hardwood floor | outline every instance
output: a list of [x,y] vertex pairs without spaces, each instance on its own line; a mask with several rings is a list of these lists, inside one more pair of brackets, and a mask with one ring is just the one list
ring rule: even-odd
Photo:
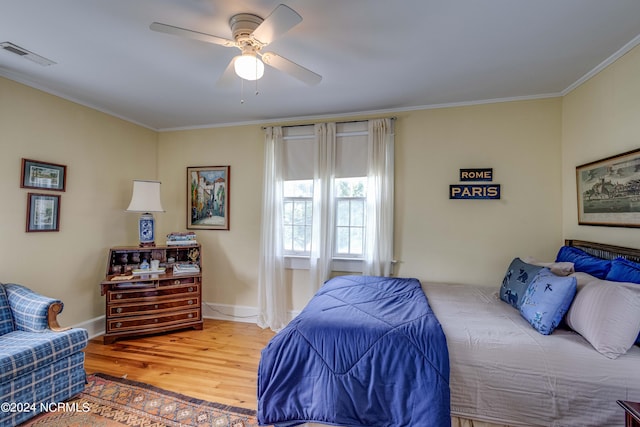
[[187,330],[132,339],[120,340],[108,345],[104,345],[101,337],[91,339],[85,351],[85,368],[88,374],[99,372],[142,382],[200,399],[256,410],[257,380],[257,370],[261,350],[275,333],[262,329],[255,324],[205,319],[203,331]]

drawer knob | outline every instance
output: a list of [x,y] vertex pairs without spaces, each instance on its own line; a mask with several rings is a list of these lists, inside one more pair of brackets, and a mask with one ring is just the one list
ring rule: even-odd
[[154,307],[156,309],[158,309],[158,304],[155,304]]
[[119,306],[116,310],[117,313],[122,313],[122,308],[120,307]]
[[188,300],[188,305],[192,305],[195,303],[191,300]]
[[115,297],[117,298],[115,299],[120,299],[122,298],[122,294],[117,293]]
[[154,323],[157,323],[159,321],[156,317],[154,320]]
[[116,328],[120,328],[122,325],[122,323],[121,322],[117,322],[115,325]]
[[193,318],[193,314],[191,313],[189,313],[188,316],[189,318]]
[[189,287],[188,290],[189,292],[193,292],[194,288],[195,287]]
[[174,285],[179,285],[180,284],[180,280],[174,280]]

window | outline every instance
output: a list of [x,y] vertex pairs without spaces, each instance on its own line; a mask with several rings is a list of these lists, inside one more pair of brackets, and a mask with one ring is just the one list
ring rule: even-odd
[[313,180],[292,180],[284,182],[283,195],[283,235],[284,253],[290,255],[310,255],[311,245],[313,210]]
[[343,178],[335,180],[335,189],[336,199],[335,204],[336,210],[335,229],[336,227],[334,256],[341,257],[354,257],[361,258],[364,253],[364,242],[366,218],[366,177],[353,177],[351,178]]
[[393,119],[385,118],[360,122],[338,123],[321,123],[305,126],[265,127],[265,159],[259,271],[259,324],[277,330],[287,323],[287,298],[285,268],[305,268],[309,270],[309,282],[313,289],[319,289],[334,271],[348,271],[371,275],[390,276],[393,272],[393,214],[394,130]]
[[[364,253],[366,217],[367,157],[367,122],[337,123],[335,139],[335,162],[331,166],[334,170],[335,178],[333,183],[326,183],[334,186],[333,211],[329,214],[334,217],[333,257],[361,259]],[[314,125],[287,127],[283,129],[284,150],[283,219],[283,243],[285,256],[310,256],[311,246],[313,223],[313,179],[316,166],[314,150],[315,136]]]

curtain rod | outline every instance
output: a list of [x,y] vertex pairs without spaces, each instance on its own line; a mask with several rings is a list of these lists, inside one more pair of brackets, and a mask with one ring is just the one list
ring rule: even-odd
[[[292,125],[280,125],[283,128],[289,128],[307,126],[314,125],[317,123],[331,123],[329,122],[315,122],[313,123],[300,124]],[[341,124],[363,122],[364,122],[372,119],[361,119],[359,120],[337,121],[332,123]],[[397,120],[397,116],[392,116],[390,117],[382,117],[384,118],[388,118],[392,120]],[[269,126],[262,126],[262,130],[266,129]],[[279,125],[274,125],[274,126],[278,126]]]

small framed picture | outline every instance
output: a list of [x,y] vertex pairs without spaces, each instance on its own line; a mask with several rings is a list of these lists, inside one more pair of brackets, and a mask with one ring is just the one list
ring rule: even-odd
[[66,166],[57,164],[49,163],[23,158],[22,161],[21,188],[43,189],[61,191],[65,191],[66,177]]
[[27,210],[26,232],[36,232],[59,231],[60,205],[60,195],[28,193]]
[[220,230],[229,230],[229,199],[230,177],[230,166],[208,166],[204,167],[187,167],[187,229]]

